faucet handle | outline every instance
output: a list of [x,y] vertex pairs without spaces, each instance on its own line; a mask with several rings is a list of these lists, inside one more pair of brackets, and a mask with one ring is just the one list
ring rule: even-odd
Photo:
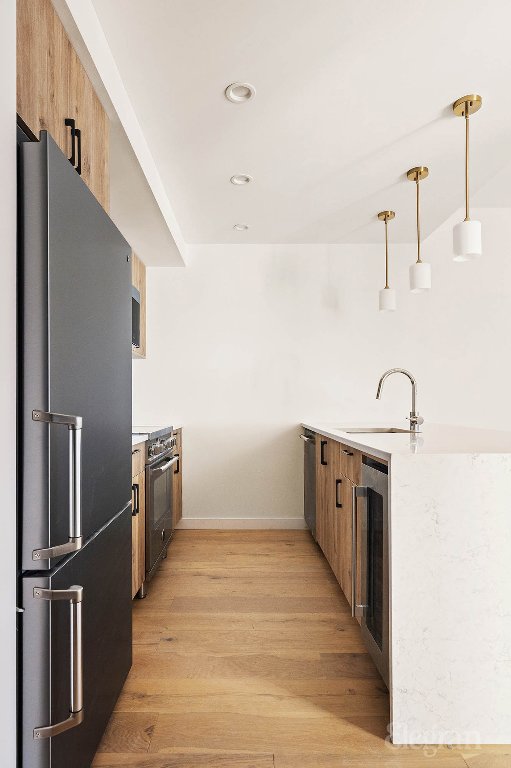
[[409,415],[408,419],[412,428],[412,430],[416,430],[418,426],[422,425],[424,422],[424,418],[417,413],[413,412],[410,412],[410,417]]

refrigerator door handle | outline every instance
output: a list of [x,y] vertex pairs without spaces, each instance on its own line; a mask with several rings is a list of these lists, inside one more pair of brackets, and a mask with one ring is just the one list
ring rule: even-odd
[[82,549],[81,495],[81,448],[82,418],[78,416],[55,413],[38,410],[32,410],[32,419],[35,421],[67,426],[69,433],[69,538],[66,543],[47,548],[33,549],[32,560],[37,561],[57,557]]
[[43,739],[56,736],[82,723],[84,719],[83,702],[83,664],[82,641],[82,604],[83,586],[74,585],[66,589],[47,589],[35,587],[33,591],[34,598],[49,600],[60,600],[69,601],[70,607],[70,639],[71,643],[70,690],[70,712],[69,717],[62,721],[48,726],[36,727],[33,732],[34,739]]

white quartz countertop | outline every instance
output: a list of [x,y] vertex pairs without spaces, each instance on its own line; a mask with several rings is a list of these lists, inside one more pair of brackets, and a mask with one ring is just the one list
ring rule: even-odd
[[[346,428],[367,426],[362,422],[355,424],[343,423],[340,419],[337,424],[330,422],[302,422],[302,426],[374,456],[387,459],[396,454],[511,454],[511,432],[426,423],[422,425],[420,433],[375,433],[351,434],[344,431]],[[386,426],[403,427],[399,424],[387,424],[371,423],[371,427]]]
[[132,437],[132,446],[146,441],[148,437],[148,434],[133,434]]

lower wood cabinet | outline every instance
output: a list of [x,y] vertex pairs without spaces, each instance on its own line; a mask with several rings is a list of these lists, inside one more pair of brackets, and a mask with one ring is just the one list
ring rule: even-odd
[[134,597],[139,590],[143,583],[145,578],[145,471],[133,477],[132,488],[132,597]]
[[182,518],[182,429],[178,429],[176,432],[177,443],[176,447],[176,451],[179,457],[178,461],[174,468],[172,494],[173,492],[173,529]]
[[145,580],[145,471],[144,467],[145,447],[143,443],[133,447],[132,452],[132,598],[136,595]]
[[331,567],[350,605],[352,601],[352,544],[353,486],[358,484],[360,476],[361,457],[360,453],[336,441],[318,434],[316,438],[316,539]]
[[316,539],[328,560],[329,554],[328,549],[331,538],[329,534],[332,524],[332,515],[333,517],[332,505],[331,484],[333,476],[334,452],[334,441],[317,434],[316,443],[316,491],[317,495],[316,504]]

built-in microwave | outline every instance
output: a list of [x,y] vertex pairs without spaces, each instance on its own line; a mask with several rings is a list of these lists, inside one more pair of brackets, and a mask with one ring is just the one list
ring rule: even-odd
[[132,285],[132,347],[137,349],[140,348],[140,325],[141,303],[141,299],[140,292]]

